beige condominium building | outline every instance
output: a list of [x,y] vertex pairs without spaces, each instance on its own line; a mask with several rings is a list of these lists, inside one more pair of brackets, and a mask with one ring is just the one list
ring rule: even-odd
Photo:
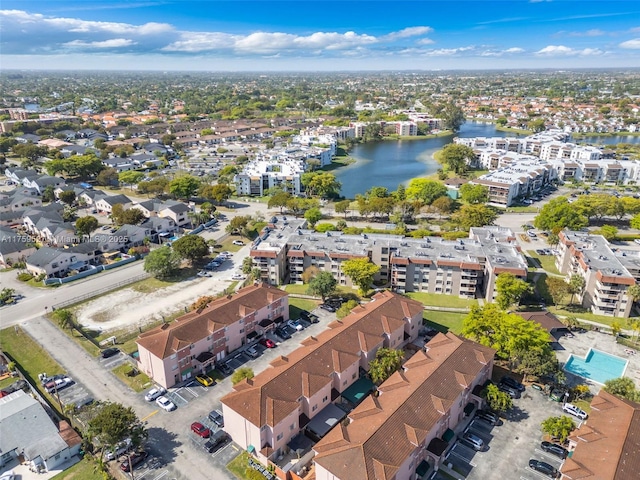
[[507,228],[492,226],[471,229],[469,238],[449,241],[438,237],[416,239],[393,235],[375,234],[345,235],[340,232],[317,233],[306,229],[306,223],[301,220],[274,217],[252,246],[250,254],[256,267],[260,268],[262,280],[271,284],[302,283],[302,273],[311,266],[332,273],[340,285],[351,286],[351,279],[342,271],[342,261],[357,258],[368,258],[381,268],[373,280],[399,293],[418,291],[469,298],[483,297],[491,302],[495,295],[495,279],[499,273],[511,273],[526,280],[527,264],[515,240],[515,235]]
[[611,249],[608,241],[602,235],[592,235],[584,232],[564,231],[559,234],[560,241],[558,248],[559,254],[556,258],[556,266],[560,272],[569,276],[574,275],[579,275],[584,278],[585,287],[578,297],[584,307],[590,309],[594,314],[628,318],[630,314],[633,301],[627,294],[628,287],[636,283],[636,279],[625,266],[623,261],[631,266],[633,263],[624,259],[621,252],[619,257]]

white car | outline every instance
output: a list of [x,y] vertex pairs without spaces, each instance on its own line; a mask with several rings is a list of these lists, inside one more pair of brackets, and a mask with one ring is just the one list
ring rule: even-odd
[[236,273],[230,278],[233,280],[244,280],[245,278],[242,274]]
[[149,402],[155,400],[166,393],[166,390],[162,387],[154,387],[150,391],[149,390],[145,396],[145,400]]
[[219,256],[223,256],[229,258],[231,258],[233,256],[231,252],[227,251],[224,251],[219,253]]
[[636,239],[633,241],[637,244],[640,244],[640,239]]
[[211,277],[211,273],[207,271],[203,270],[202,270],[197,273],[198,278],[199,277]]
[[563,406],[563,411],[572,415],[582,420],[584,420],[588,417],[587,413],[578,407],[574,405],[569,403],[565,403]]
[[177,408],[175,404],[168,399],[168,398],[164,396],[159,396],[156,400],[157,405],[161,408],[168,412],[170,412],[176,409]]
[[239,240],[233,240],[233,245],[242,246],[244,246],[245,245],[243,241]]

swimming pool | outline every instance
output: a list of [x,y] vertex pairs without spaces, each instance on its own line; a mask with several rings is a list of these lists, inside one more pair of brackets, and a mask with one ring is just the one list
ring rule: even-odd
[[572,354],[569,358],[564,366],[564,370],[581,377],[603,384],[608,380],[622,377],[628,365],[628,360],[590,348],[584,360]]

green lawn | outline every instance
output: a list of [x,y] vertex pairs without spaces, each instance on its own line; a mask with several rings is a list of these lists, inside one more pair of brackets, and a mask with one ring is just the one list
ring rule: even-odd
[[0,331],[0,349],[9,355],[22,369],[34,385],[39,385],[38,374],[44,372],[51,376],[52,375],[64,373],[63,368],[42,348],[26,333],[16,326],[15,328],[8,328]]
[[53,477],[52,480],[102,480],[105,478],[103,474],[95,468],[97,465],[91,456],[85,455],[81,461]]
[[477,300],[473,299],[464,299],[456,296],[423,292],[410,292],[405,295],[420,302],[425,305],[441,307],[462,308],[470,308],[473,306],[477,305]]
[[529,257],[538,261],[539,265],[546,271],[553,274],[561,275],[555,265],[555,255],[540,255],[535,252],[535,250],[528,250],[527,253]]
[[0,389],[2,389],[10,385],[11,385],[20,379],[21,378],[17,377],[8,376],[8,377],[1,380],[0,381]]
[[[303,295],[307,295],[307,291],[308,285],[304,284],[289,284],[284,286],[284,289],[287,293],[292,294]],[[338,286],[336,292],[336,293],[341,294],[357,294],[357,289],[352,288],[343,286]]]
[[538,211],[538,207],[528,206],[510,206],[512,207],[507,207],[505,211],[511,213],[511,212],[516,213],[537,213]]
[[585,310],[581,307],[572,306],[572,307],[561,306],[560,308],[556,307],[548,307],[548,310],[552,313],[556,315],[570,317],[587,320],[599,323],[607,326],[611,326],[613,322],[619,323],[623,328],[627,328],[627,322],[631,323],[638,319],[638,317],[631,317],[628,319],[615,317],[596,315]]
[[295,319],[299,318],[301,310],[311,311],[317,307],[319,302],[312,300],[303,299],[299,298],[289,298],[289,312],[290,318]]
[[249,455],[247,452],[244,451],[235,458],[227,464],[227,468],[237,479],[241,480],[245,480],[249,478],[245,472],[252,470],[248,463]]
[[133,367],[128,363],[124,363],[112,370],[115,375],[127,385],[135,391],[137,392],[141,392],[152,385],[151,379],[144,373],[140,372],[134,377],[129,377],[126,373],[130,371]]
[[462,323],[467,314],[463,313],[433,311],[425,310],[423,316],[426,325],[439,331],[444,332],[451,331],[452,333],[459,334],[462,329]]

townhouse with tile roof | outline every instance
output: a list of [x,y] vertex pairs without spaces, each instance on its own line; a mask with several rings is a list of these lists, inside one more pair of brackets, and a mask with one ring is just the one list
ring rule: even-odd
[[260,334],[275,322],[287,321],[289,317],[288,298],[287,293],[274,287],[261,284],[240,289],[236,294],[216,299],[206,307],[183,315],[170,324],[164,324],[141,334],[137,340],[139,356],[137,362],[139,369],[159,384],[167,388],[214,368],[215,362],[223,359],[229,354]]
[[[372,387],[371,381],[364,381],[369,365],[381,347],[399,349],[416,339],[422,323],[423,305],[418,302],[388,291],[375,294],[368,304],[357,306],[347,317],[330,323],[327,330],[303,340],[301,347],[287,355],[273,360],[269,368],[250,380],[244,380],[234,386],[233,391],[221,399],[226,431],[240,447],[254,453],[264,464],[273,463],[286,470],[293,465],[285,457],[292,449],[291,442],[303,431],[315,438],[321,437],[346,415],[345,405],[359,401]],[[358,386],[358,392],[349,391],[354,384]]]
[[570,454],[561,466],[560,471],[562,480],[598,480],[602,479],[623,480],[636,480],[640,471],[640,404],[617,397],[601,389],[591,402],[591,409],[588,420],[580,425],[568,438]]
[[[621,251],[619,256],[613,252],[608,241],[602,235],[593,235],[588,233],[565,230],[559,233],[558,255],[555,260],[556,266],[561,273],[569,276],[578,275],[584,279],[585,287],[577,296],[583,307],[590,309],[593,314],[629,318],[633,301],[627,293],[627,289],[632,285],[636,284],[636,279],[626,267],[624,263],[634,265]],[[636,264],[635,268],[636,274],[639,268]]]
[[492,373],[495,350],[453,335],[439,333],[420,350],[404,363],[402,367],[376,389],[376,395],[371,395],[356,408],[347,414],[347,418],[332,430],[314,446],[315,478],[319,480],[412,480],[416,478],[427,478],[444,459],[443,454],[447,451],[450,432],[471,412],[484,404],[479,392]]

